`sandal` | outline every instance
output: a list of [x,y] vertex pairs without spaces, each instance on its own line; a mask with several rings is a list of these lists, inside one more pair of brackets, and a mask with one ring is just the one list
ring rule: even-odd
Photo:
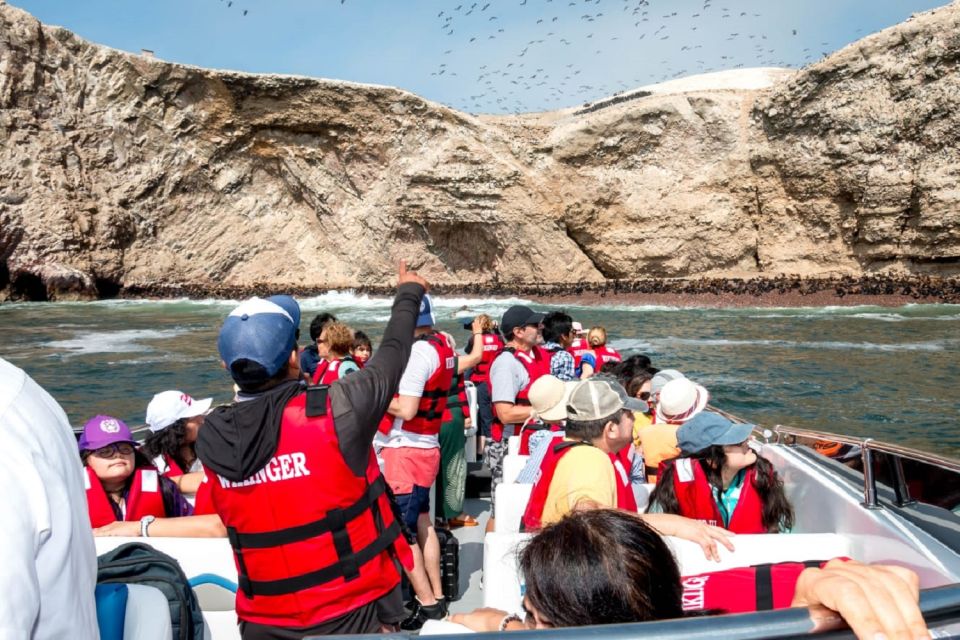
[[469,515],[464,515],[462,518],[460,517],[453,518],[448,520],[448,525],[450,528],[465,527],[473,527],[479,525],[479,521]]

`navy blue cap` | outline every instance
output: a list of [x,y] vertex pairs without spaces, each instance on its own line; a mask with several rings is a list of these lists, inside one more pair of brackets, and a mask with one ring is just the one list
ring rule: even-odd
[[[262,366],[268,378],[275,375],[289,359],[291,351],[296,347],[296,327],[293,317],[281,306],[274,302],[258,298],[253,298],[242,303],[230,313],[224,322],[218,337],[218,350],[222,359],[229,369],[239,360],[247,360]],[[234,373],[234,379],[238,382],[249,382],[246,380],[238,380]]]
[[732,445],[741,443],[749,437],[756,425],[741,423],[734,423],[722,416],[712,412],[702,411],[679,427],[677,434],[678,445],[682,452],[689,454],[697,453],[714,445]]
[[422,299],[416,326],[417,327],[434,326],[436,322],[432,307],[432,303],[429,294],[425,294]]
[[299,328],[301,321],[301,312],[300,307],[296,300],[291,296],[283,294],[281,295],[274,295],[267,298],[267,300],[278,305],[286,311],[293,321],[295,327]]

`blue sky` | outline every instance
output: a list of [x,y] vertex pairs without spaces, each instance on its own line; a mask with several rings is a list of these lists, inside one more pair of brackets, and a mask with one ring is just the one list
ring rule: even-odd
[[64,26],[90,40],[128,51],[152,49],[160,59],[206,67],[331,78],[395,86],[473,114],[544,110],[572,106],[620,91],[676,77],[739,67],[776,66],[801,67],[866,35],[904,20],[912,14],[946,4],[943,0],[478,0],[155,0],[11,0],[46,23]]

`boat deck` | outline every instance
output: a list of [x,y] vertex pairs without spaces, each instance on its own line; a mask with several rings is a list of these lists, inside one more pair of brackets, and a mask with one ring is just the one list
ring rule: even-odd
[[485,528],[490,516],[490,502],[488,498],[468,498],[464,504],[464,511],[479,521],[479,526],[457,528],[452,530],[459,543],[459,560],[460,598],[449,605],[449,613],[460,613],[472,611],[483,606],[482,575]]

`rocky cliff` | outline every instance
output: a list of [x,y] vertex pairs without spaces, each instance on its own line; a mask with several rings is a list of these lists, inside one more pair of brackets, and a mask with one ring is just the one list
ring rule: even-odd
[[960,275],[960,72],[960,5],[951,5],[855,43],[803,71],[771,74],[777,81],[762,89],[667,85],[574,110],[512,117],[477,117],[455,111],[398,89],[306,78],[213,71],[159,61],[91,44],[61,28],[49,27],[0,0],[0,288],[6,295],[61,299],[187,285],[194,291],[267,286],[317,289],[391,282],[397,258],[403,257],[434,282],[465,286],[480,283],[598,283],[609,279],[866,275]]

